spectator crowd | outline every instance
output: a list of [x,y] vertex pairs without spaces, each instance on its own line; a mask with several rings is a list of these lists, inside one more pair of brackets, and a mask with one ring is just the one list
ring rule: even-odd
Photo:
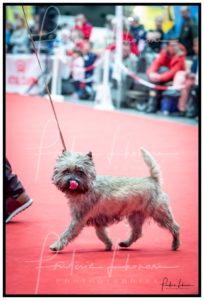
[[[172,31],[171,35],[165,33],[163,29],[164,18],[158,15],[155,19],[155,26],[150,30],[146,30],[139,17],[124,18],[123,23],[123,32],[122,36],[123,44],[122,55],[123,63],[131,72],[147,82],[155,84],[155,86],[164,86],[167,90],[156,88],[150,88],[139,83],[129,74],[122,74],[122,85],[121,106],[131,108],[148,113],[153,113],[160,112],[165,115],[178,116],[183,116],[191,118],[197,118],[199,113],[199,100],[200,102],[198,77],[199,67],[199,49],[198,26],[194,18],[190,14],[189,6],[182,6],[180,12],[183,19],[178,37]],[[45,45],[40,49],[49,55],[55,54],[56,49],[60,49],[61,53],[70,59],[67,67],[69,70],[67,78],[62,78],[62,94],[72,95],[81,100],[94,100],[96,92],[94,75],[96,61],[103,53],[104,49],[100,51],[94,47],[94,40],[91,39],[93,27],[87,20],[85,15],[80,14],[75,17],[74,24],[71,26],[65,23],[57,27],[56,33],[53,39],[46,39],[40,44]],[[14,54],[27,54],[33,52],[32,47],[27,30],[24,18],[16,13],[12,23],[6,22],[5,34],[6,52]],[[106,49],[109,49],[113,54],[116,50],[116,21],[113,15],[112,19],[107,17],[106,29],[108,37],[106,43]],[[116,100],[114,91],[117,90],[117,83],[112,74],[113,60],[110,61],[110,83],[112,92],[113,104]],[[40,22],[37,14],[33,16],[33,25],[30,27],[33,37],[37,36],[40,31]],[[174,88],[169,89],[170,86]]]

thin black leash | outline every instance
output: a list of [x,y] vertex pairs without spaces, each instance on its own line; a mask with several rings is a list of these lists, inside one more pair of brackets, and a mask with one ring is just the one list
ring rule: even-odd
[[[61,130],[57,116],[54,105],[49,88],[47,82],[45,82],[45,86],[50,102],[54,115],[57,125],[60,137],[63,147],[63,151],[65,151],[67,150],[66,147],[62,132]],[[43,71],[38,55],[37,50],[35,46],[34,40],[33,40],[32,36],[28,23],[26,15],[24,8],[24,6],[22,6],[23,13],[29,35],[34,51],[35,54],[40,68],[42,72],[44,72]]]

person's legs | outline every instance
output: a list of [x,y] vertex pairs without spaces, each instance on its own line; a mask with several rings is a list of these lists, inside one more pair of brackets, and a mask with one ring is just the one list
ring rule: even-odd
[[161,95],[161,91],[155,90],[151,90],[149,94],[149,96],[146,112],[149,113],[155,113],[157,112],[158,104],[159,99]]
[[178,104],[178,110],[181,112],[185,112],[186,110],[186,106],[189,94],[189,89],[185,88],[181,90],[180,99],[179,97]]
[[78,81],[74,81],[74,83],[75,91],[78,92],[80,87],[80,82]]
[[[160,105],[159,101],[161,97],[162,93],[162,91],[160,90],[159,90],[154,89],[150,90],[148,102],[146,112],[149,113],[156,113]],[[169,69],[166,67],[160,67],[159,71],[157,72],[160,74],[164,73]],[[166,82],[161,82],[163,83],[157,82],[157,83],[149,81],[152,83],[159,85],[166,85]]]
[[12,168],[7,158],[6,157],[5,169],[5,173],[6,191],[6,198],[8,198],[10,196],[16,199],[17,198],[23,193],[25,192],[25,190],[22,184],[19,180],[17,176],[17,175],[12,172]]
[[24,188],[22,184],[18,178],[17,175],[12,172],[12,168],[8,160],[6,158],[5,167],[5,189],[6,187],[5,194],[6,197],[4,205],[5,218],[5,222],[7,223],[16,215],[31,205],[33,201],[30,198],[26,193]]
[[124,78],[122,80],[121,98],[121,107],[129,107],[129,105],[130,105],[128,100],[127,93],[133,86],[134,81],[133,80],[130,76],[126,75],[128,76],[124,76]]
[[199,110],[199,106],[198,102],[200,97],[199,96],[199,90],[197,85],[194,85],[191,89],[189,93],[189,97],[188,99],[186,113],[186,117],[193,118],[198,116]]
[[185,71],[180,71],[178,72],[177,72],[174,78],[173,82],[173,86],[183,86],[185,87],[180,90],[180,96],[178,102],[178,110],[181,112],[185,112],[186,110],[186,105],[188,98],[190,88],[187,86],[186,85],[186,80],[187,72]]

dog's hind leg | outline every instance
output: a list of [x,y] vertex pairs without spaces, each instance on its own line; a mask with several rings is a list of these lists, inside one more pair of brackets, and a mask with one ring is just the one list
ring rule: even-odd
[[152,216],[155,221],[162,227],[168,229],[171,233],[173,237],[172,246],[172,250],[176,250],[179,248],[180,244],[180,240],[179,235],[180,227],[176,222],[173,217],[171,210],[167,202],[163,202],[165,203],[161,203],[155,210]]
[[121,247],[128,247],[134,242],[141,237],[142,233],[142,228],[145,218],[144,214],[140,212],[134,212],[128,217],[128,221],[130,225],[131,229],[131,234],[128,240],[120,242],[119,245]]
[[100,240],[104,243],[106,247],[105,249],[109,251],[110,249],[111,251],[112,246],[112,242],[108,236],[106,230],[107,229],[103,226],[97,226],[95,227],[96,233],[97,235]]

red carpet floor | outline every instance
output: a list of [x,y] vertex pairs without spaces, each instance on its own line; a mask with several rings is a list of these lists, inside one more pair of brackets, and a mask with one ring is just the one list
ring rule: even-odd
[[[198,127],[116,112],[106,112],[96,111],[92,108],[71,103],[56,103],[55,105],[68,148],[77,151],[87,151],[92,150],[97,171],[102,174],[136,176],[143,176],[148,175],[148,170],[139,154],[139,148],[143,146],[152,152],[161,166],[164,180],[163,188],[169,194],[174,215],[181,228],[181,238],[182,244],[179,250],[175,252],[171,251],[171,235],[152,221],[145,224],[142,238],[128,250],[117,250],[117,243],[128,236],[129,228],[125,222],[113,226],[109,228],[116,250],[112,252],[103,252],[103,244],[97,239],[93,228],[85,228],[78,238],[73,242],[60,254],[54,254],[49,250],[49,246],[66,227],[70,219],[65,197],[50,183],[55,160],[62,148],[49,102],[39,97],[26,97],[12,94],[8,94],[6,98],[6,154],[12,165],[34,202],[30,208],[17,216],[11,223],[6,226],[6,294],[19,294],[198,294],[198,156],[197,152],[198,144]],[[162,288],[164,278],[178,287]],[[178,286],[179,282],[187,286]]]

